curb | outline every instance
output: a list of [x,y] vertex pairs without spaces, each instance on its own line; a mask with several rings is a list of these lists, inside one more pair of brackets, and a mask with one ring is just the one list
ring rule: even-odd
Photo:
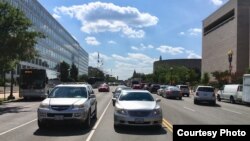
[[8,100],[2,101],[1,104],[13,102],[15,102],[22,99],[23,98],[16,98],[18,99]]

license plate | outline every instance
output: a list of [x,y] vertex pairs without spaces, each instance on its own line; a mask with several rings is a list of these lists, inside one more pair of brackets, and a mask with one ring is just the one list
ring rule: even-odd
[[56,115],[54,116],[55,120],[63,120],[64,116],[62,115]]
[[143,123],[144,121],[144,119],[142,118],[136,118],[135,121],[135,123]]

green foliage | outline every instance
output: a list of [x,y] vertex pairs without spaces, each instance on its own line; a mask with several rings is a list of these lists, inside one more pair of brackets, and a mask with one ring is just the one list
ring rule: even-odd
[[88,76],[91,77],[95,77],[103,79],[105,78],[104,73],[103,71],[97,68],[89,67],[88,72]]
[[78,69],[74,63],[71,65],[70,72],[70,78],[74,81],[78,81]]
[[201,83],[205,85],[209,85],[208,84],[210,80],[209,74],[208,73],[204,73],[202,78]]
[[27,18],[25,17],[24,13],[20,10],[6,3],[0,3],[0,32],[1,30],[0,39],[0,53],[1,51],[0,60],[0,69],[7,71],[12,70],[16,65],[18,63],[21,61],[25,61],[33,59],[37,56],[38,56],[37,52],[34,47],[37,43],[37,39],[42,38],[45,36],[41,33],[33,30],[31,21]]
[[87,82],[88,78],[88,75],[84,74],[82,76],[81,74],[78,78],[78,81],[83,82]]
[[60,79],[62,82],[66,82],[69,81],[69,69],[70,67],[68,63],[67,65],[67,63],[63,61],[64,62],[61,62],[59,66],[61,66],[59,68],[60,72],[59,70],[60,74]]

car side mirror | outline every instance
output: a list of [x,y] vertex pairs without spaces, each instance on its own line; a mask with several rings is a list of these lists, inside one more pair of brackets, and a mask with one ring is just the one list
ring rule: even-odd
[[161,102],[161,99],[156,99],[157,104],[158,103]]
[[97,97],[93,94],[92,94],[88,97],[91,98],[95,98]]

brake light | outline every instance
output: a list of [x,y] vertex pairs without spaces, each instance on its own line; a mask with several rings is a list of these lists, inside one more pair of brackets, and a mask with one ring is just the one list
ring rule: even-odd
[[196,92],[196,96],[199,96],[199,94],[200,93]]

